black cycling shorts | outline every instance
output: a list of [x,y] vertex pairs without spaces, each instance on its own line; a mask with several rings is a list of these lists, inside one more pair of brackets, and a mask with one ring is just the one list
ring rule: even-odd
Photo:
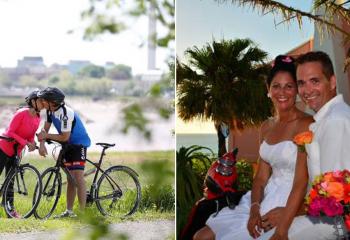
[[85,167],[86,157],[87,148],[83,146],[79,145],[69,145],[66,150],[64,156],[65,161],[64,164],[69,170],[84,170]]

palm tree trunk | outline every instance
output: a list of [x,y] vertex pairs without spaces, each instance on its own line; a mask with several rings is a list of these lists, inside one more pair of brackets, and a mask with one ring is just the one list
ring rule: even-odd
[[215,127],[217,131],[218,143],[218,157],[220,157],[224,155],[227,151],[226,146],[226,142],[225,137],[222,132],[221,129],[221,124],[215,124]]

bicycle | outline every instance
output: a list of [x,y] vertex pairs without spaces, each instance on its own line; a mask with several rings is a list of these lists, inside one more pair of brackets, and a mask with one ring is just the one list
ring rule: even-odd
[[[94,202],[102,215],[117,216],[125,217],[131,215],[137,210],[141,197],[141,188],[136,171],[129,167],[120,165],[110,167],[106,170],[101,169],[103,158],[106,154],[105,151],[109,148],[115,146],[115,144],[103,143],[95,143],[102,147],[100,158],[98,163],[95,163],[86,158],[86,162],[94,166],[94,171],[83,175],[91,174],[95,174],[89,190],[87,193],[87,205],[92,205]],[[55,166],[47,169],[41,174],[43,185],[42,198],[38,207],[33,214],[40,219],[47,219],[51,216],[55,209],[61,194],[62,186],[62,179],[60,169],[61,169],[66,173],[68,178],[72,179],[75,183],[74,177],[70,174],[68,170],[64,165],[64,154],[70,144],[59,143],[61,147]],[[55,147],[52,151],[53,157],[54,155]],[[98,176],[101,171],[101,177]]]
[[[15,155],[13,160],[14,160],[10,170],[6,176],[4,181],[0,189],[0,195],[2,195],[2,204],[4,208],[7,215],[12,218],[19,217],[15,212],[19,214],[21,218],[27,218],[31,216],[35,210],[39,203],[41,195],[42,188],[42,184],[41,180],[40,173],[36,168],[28,163],[20,164],[21,158],[17,153],[18,147],[18,143],[15,143],[14,146]],[[0,138],[10,142],[17,142],[13,138],[2,136]]]

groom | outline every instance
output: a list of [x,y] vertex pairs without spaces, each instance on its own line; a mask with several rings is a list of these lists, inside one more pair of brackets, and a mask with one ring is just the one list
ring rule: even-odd
[[[309,183],[313,181],[316,176],[328,171],[350,169],[350,107],[345,103],[341,94],[336,95],[336,77],[335,77],[332,63],[328,55],[323,52],[310,52],[303,55],[297,59],[297,82],[299,94],[303,101],[312,109],[317,113],[313,116],[315,121],[309,128],[314,134],[311,144],[306,145],[308,156],[307,165],[309,177]],[[299,239],[336,239],[335,229],[332,221],[319,217],[299,216],[293,219],[298,210],[298,203],[302,202],[300,192],[305,191],[305,186],[294,184],[293,188],[283,212],[282,217],[277,225],[274,235],[269,240],[288,239],[288,231],[289,227],[293,230],[289,237],[290,240]],[[303,181],[307,182],[307,176]]]

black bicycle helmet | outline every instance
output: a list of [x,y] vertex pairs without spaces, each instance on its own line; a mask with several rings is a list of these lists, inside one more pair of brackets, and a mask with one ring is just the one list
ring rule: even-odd
[[57,105],[62,105],[64,102],[65,96],[63,92],[59,89],[55,87],[48,87],[43,90],[38,92],[37,96],[40,98],[42,98],[48,101],[56,104]]
[[34,100],[38,98],[37,93],[38,95],[39,90],[35,90],[30,93],[29,94],[26,98],[25,96],[25,102],[29,105],[27,106],[33,107],[31,101],[31,100],[35,99]]

